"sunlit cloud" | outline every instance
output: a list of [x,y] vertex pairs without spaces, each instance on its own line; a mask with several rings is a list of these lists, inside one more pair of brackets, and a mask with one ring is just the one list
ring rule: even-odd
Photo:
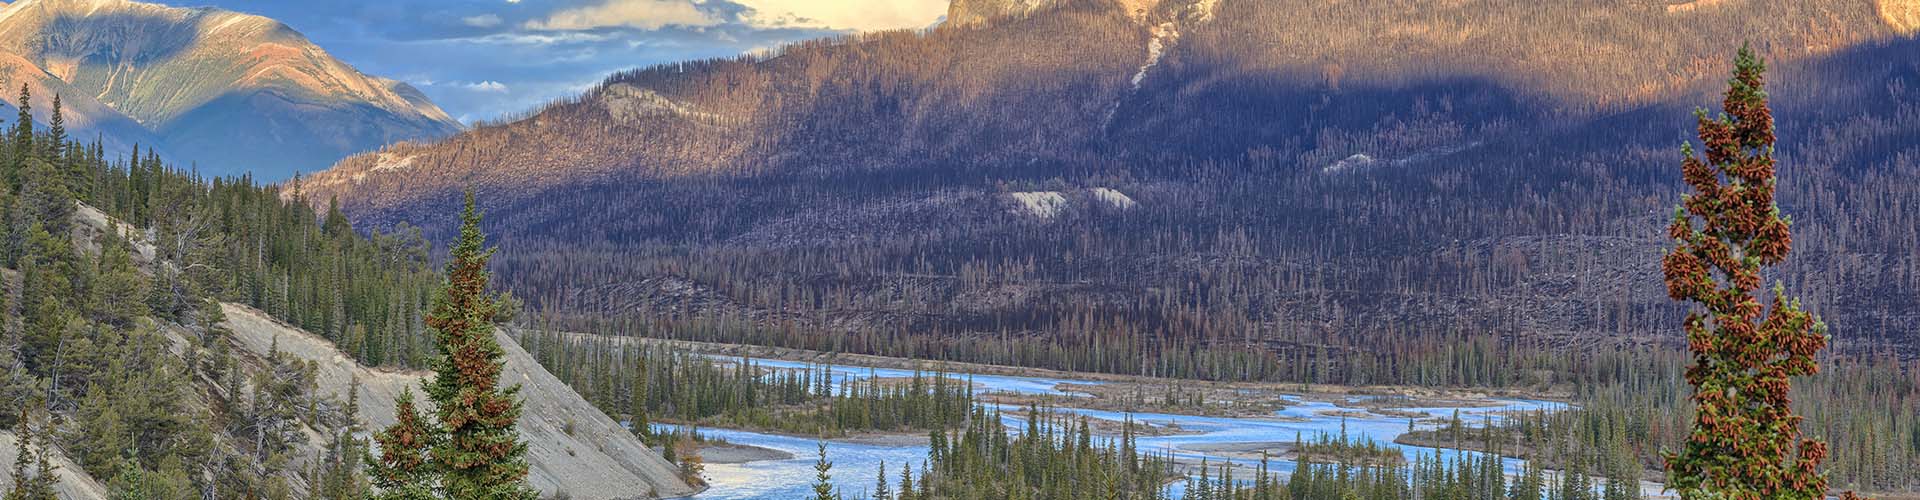
[[720,25],[722,21],[701,10],[688,0],[605,0],[600,4],[557,11],[542,19],[531,20],[524,24],[525,29],[540,31],[579,31],[606,28],[630,28],[642,30],[655,30],[669,26],[699,27]]
[[467,84],[465,86],[470,89],[481,92],[496,93],[505,93],[509,90],[506,85],[496,81],[485,81]]
[[947,13],[950,0],[847,0],[833,1],[811,0],[731,0],[749,9],[743,16],[743,21],[755,27],[787,27],[861,31],[922,28],[932,25]]
[[545,102],[574,96],[616,72],[671,62],[767,53],[788,43],[846,32],[927,27],[945,14],[947,0],[225,0],[147,0],[182,6],[208,5],[272,17],[285,22],[364,73],[400,78],[415,85],[444,109],[468,122],[514,115]]

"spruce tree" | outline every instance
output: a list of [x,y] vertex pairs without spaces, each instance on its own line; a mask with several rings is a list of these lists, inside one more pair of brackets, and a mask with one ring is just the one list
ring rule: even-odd
[[402,393],[396,400],[396,422],[375,435],[373,439],[379,445],[380,453],[378,457],[369,454],[364,458],[371,483],[380,490],[373,498],[379,500],[432,500],[437,498],[439,472],[429,453],[443,438],[441,431],[415,408],[411,390]]
[[1668,233],[1677,246],[1664,257],[1663,271],[1671,298],[1701,305],[1683,323],[1694,362],[1685,372],[1697,407],[1691,436],[1680,451],[1666,453],[1670,484],[1683,498],[1766,499],[1817,499],[1826,495],[1826,477],[1818,469],[1828,450],[1823,442],[1800,438],[1801,417],[1793,413],[1789,396],[1792,377],[1817,373],[1815,355],[1827,345],[1826,325],[1787,297],[1781,284],[1774,287],[1771,307],[1763,307],[1756,293],[1762,282],[1762,267],[1781,263],[1791,249],[1790,221],[1782,216],[1775,199],[1774,125],[1764,89],[1764,63],[1747,47],[1740,49],[1721,117],[1709,118],[1705,110],[1696,111],[1700,137],[1706,149],[1704,162],[1686,145],[1682,169],[1685,182],[1695,190],[1676,209]]
[[55,487],[57,479],[53,472],[54,468],[47,459],[45,450],[36,450],[34,443],[36,434],[31,425],[31,412],[23,409],[16,424],[15,436],[16,442],[16,452],[13,473],[13,487],[4,495],[4,500],[53,500],[57,498]]
[[526,449],[514,426],[523,406],[516,396],[520,386],[499,387],[504,353],[494,334],[498,302],[487,288],[490,275],[486,265],[493,251],[485,247],[485,237],[480,228],[481,216],[471,192],[466,193],[460,237],[451,247],[451,261],[447,264],[445,285],[436,296],[425,324],[435,333],[440,353],[433,362],[435,375],[424,387],[435,407],[447,440],[432,448],[431,454],[443,474],[442,488],[453,498],[534,499],[538,495],[523,483],[529,469],[524,457]]
[[886,472],[887,468],[883,460],[879,465],[876,483],[872,499],[875,500],[893,500],[893,496],[889,479]]
[[57,161],[64,156],[64,152],[66,145],[66,131],[63,114],[63,105],[61,97],[56,94],[53,98],[46,141],[44,143],[44,150],[43,157],[52,161]]
[[816,474],[815,482],[812,487],[815,495],[813,500],[838,500],[839,496],[834,494],[834,486],[831,481],[831,470],[833,463],[827,459],[826,446],[825,442],[819,442],[818,447],[818,458],[814,467]]
[[13,149],[13,163],[7,181],[10,188],[17,189],[26,175],[22,171],[26,168],[25,163],[28,159],[37,157],[34,150],[33,125],[33,119],[31,114],[30,91],[27,85],[23,83],[21,89],[17,106],[17,115],[15,124],[10,132]]

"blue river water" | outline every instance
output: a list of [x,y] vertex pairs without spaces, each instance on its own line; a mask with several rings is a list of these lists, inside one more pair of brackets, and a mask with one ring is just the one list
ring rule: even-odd
[[[1252,461],[1206,450],[1210,447],[1240,443],[1291,443],[1298,437],[1309,441],[1320,435],[1338,436],[1343,430],[1355,440],[1369,439],[1384,445],[1398,446],[1409,459],[1437,453],[1459,453],[1391,444],[1393,440],[1409,428],[1408,418],[1372,414],[1324,401],[1309,401],[1289,396],[1289,406],[1270,417],[1247,418],[1195,416],[1151,413],[1127,413],[1056,406],[1057,411],[1116,421],[1127,419],[1156,425],[1175,424],[1184,432],[1175,435],[1138,437],[1139,449],[1196,461],[1203,458],[1215,464],[1228,461],[1251,466]],[[708,464],[705,469],[710,488],[692,500],[790,500],[810,497],[819,440],[734,430],[701,428],[700,434],[732,443],[779,450],[792,454],[793,459],[731,464]],[[916,470],[926,458],[927,445],[829,441],[826,447],[834,483],[849,500],[863,498],[874,486],[878,470],[884,462],[892,481],[897,481],[899,466],[912,463]],[[1457,412],[1462,420],[1470,424],[1499,419],[1514,412],[1555,411],[1565,409],[1564,403],[1500,398],[1491,405],[1464,407],[1398,408],[1433,418],[1415,420],[1414,427],[1428,430]],[[1000,392],[1074,396],[1057,388],[1063,383],[1097,384],[1101,382],[1040,378],[977,375],[971,377],[977,393]],[[909,377],[914,371],[849,366],[834,366],[834,385],[871,377]],[[755,359],[754,363],[766,368],[795,369],[810,367],[805,363]],[[1294,463],[1273,459],[1270,468],[1282,475],[1293,471]],[[1019,429],[1024,421],[1005,416],[1010,429]],[[1509,458],[1506,465],[1510,471],[1518,471],[1521,462]],[[1169,490],[1178,499],[1182,485],[1175,484]],[[1359,404],[1365,397],[1353,397],[1342,404]],[[673,429],[671,425],[657,424],[657,429]]]

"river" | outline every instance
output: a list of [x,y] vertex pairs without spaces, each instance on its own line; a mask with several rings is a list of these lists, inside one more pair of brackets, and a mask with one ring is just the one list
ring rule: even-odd
[[[1292,404],[1268,417],[1239,418],[1147,413],[1127,413],[1056,406],[1058,411],[1117,421],[1129,418],[1142,423],[1177,425],[1183,433],[1161,436],[1142,436],[1136,439],[1140,450],[1171,454],[1182,460],[1251,464],[1256,461],[1209,449],[1223,445],[1251,443],[1293,442],[1297,436],[1308,441],[1322,434],[1337,436],[1344,430],[1351,437],[1399,447],[1410,460],[1435,453],[1459,453],[1391,444],[1394,439],[1408,430],[1409,418],[1368,413],[1357,407],[1366,397],[1353,397],[1331,402],[1288,397]],[[811,497],[818,441],[814,439],[726,429],[701,428],[699,433],[734,444],[755,446],[788,452],[792,459],[730,464],[708,464],[705,470],[711,489],[690,498],[700,500],[791,500]],[[877,469],[885,462],[891,481],[897,481],[899,466],[910,463],[917,467],[926,459],[927,447],[924,443],[877,443],[872,440],[826,442],[834,482],[848,499],[862,498],[873,488]],[[1491,399],[1469,407],[1396,408],[1432,417],[1414,421],[1414,427],[1430,430],[1457,411],[1462,420],[1474,425],[1486,418],[1497,421],[1512,412],[1557,411],[1566,408],[1564,403],[1518,399]],[[1059,388],[1065,383],[1095,386],[1103,382],[1029,377],[972,375],[977,393],[998,392],[1075,397]],[[834,365],[834,385],[874,377],[910,377],[915,373],[907,370]],[[797,369],[811,366],[803,363],[775,360],[753,359],[762,368]],[[1274,458],[1271,469],[1283,476],[1293,470],[1295,464]],[[1009,428],[1019,430],[1022,420],[1007,416]],[[1521,462],[1510,458],[1506,464],[1511,473],[1518,470]],[[1182,492],[1180,484],[1168,486],[1177,499]],[[1659,491],[1658,485],[1642,484],[1651,493]],[[675,429],[673,425],[657,424],[659,430]]]

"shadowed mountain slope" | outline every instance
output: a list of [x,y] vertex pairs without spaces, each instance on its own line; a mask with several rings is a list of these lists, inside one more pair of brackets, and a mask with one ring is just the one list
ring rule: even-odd
[[763,57],[672,64],[614,75],[598,88],[510,123],[478,128],[437,143],[409,143],[349,159],[298,186],[313,201],[336,196],[365,229],[406,222],[444,233],[461,188],[477,189],[502,240],[501,279],[555,318],[677,322],[675,332],[746,329],[771,342],[819,333],[821,348],[860,350],[903,335],[918,349],[973,345],[1140,346],[1146,349],[1253,344],[1280,355],[1327,348],[1381,353],[1425,349],[1468,335],[1564,346],[1675,342],[1682,311],[1667,299],[1657,276],[1664,224],[1679,196],[1678,144],[1693,136],[1691,109],[1714,105],[1731,55],[1745,39],[1774,62],[1771,91],[1781,121],[1782,208],[1796,217],[1796,253],[1777,276],[1829,315],[1842,349],[1920,355],[1912,299],[1920,295],[1920,149],[1920,97],[1906,2],[1885,1],[1513,2],[1326,2],[1064,0],[969,7],[978,19],[919,33],[883,33],[799,44]]

